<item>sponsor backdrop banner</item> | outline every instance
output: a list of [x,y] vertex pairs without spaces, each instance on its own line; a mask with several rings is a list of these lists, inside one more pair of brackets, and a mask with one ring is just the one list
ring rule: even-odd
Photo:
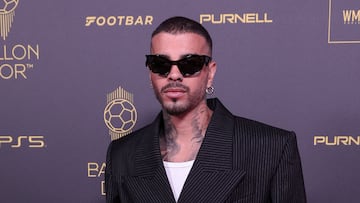
[[163,0],[145,1],[134,0],[112,1],[46,1],[0,0],[0,202],[105,202],[104,182],[105,156],[109,142],[141,127],[152,120],[160,108],[151,88],[144,55],[149,53],[150,32],[163,20],[174,15],[181,15],[195,19],[208,29],[214,40],[214,58],[218,64],[214,97],[218,97],[234,114],[253,119],[296,132],[303,165],[308,201],[316,203],[359,203],[360,184],[360,93],[360,0],[291,1],[279,0],[262,1],[256,0],[226,1],[201,0],[167,1]]

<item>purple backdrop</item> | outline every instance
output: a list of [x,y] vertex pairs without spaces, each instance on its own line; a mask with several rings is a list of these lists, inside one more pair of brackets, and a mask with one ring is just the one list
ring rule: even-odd
[[360,86],[360,2],[356,0],[290,1],[269,1],[251,0],[219,2],[214,0],[206,1],[172,1],[158,0],[147,2],[137,0],[115,1],[14,1],[0,2],[0,102],[0,202],[105,202],[103,187],[105,154],[112,135],[122,135],[139,128],[152,120],[160,108],[151,90],[147,70],[144,65],[144,55],[148,53],[151,32],[163,19],[176,15],[183,15],[199,21],[210,31],[214,41],[214,58],[217,62],[218,69],[215,81],[215,95],[235,114],[297,132],[309,203],[354,203],[359,201],[360,163],[359,149],[360,141],[360,96],[357,91]]

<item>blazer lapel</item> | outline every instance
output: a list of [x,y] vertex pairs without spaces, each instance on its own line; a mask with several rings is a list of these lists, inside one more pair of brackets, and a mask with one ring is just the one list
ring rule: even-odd
[[241,181],[245,174],[245,171],[235,169],[233,165],[233,149],[234,125],[234,120],[232,114],[225,109],[220,102],[216,102],[216,108],[214,112],[201,147],[193,166],[189,174],[179,198],[179,203],[184,202],[224,202],[228,197],[237,184]]
[[150,130],[145,130],[146,134],[143,135],[142,142],[139,146],[138,150],[136,151],[133,175],[132,176],[124,177],[124,181],[128,187],[128,192],[132,194],[133,202],[142,202],[146,203],[153,202],[164,202],[171,203],[175,201],[171,188],[167,178],[165,169],[164,169],[162,161],[160,152],[159,139],[159,127],[162,121],[160,114],[155,121],[149,126]]
[[[232,114],[225,109],[219,101],[215,100],[211,100],[217,106],[215,110],[199,152],[182,190],[178,201],[179,203],[200,202],[224,202],[239,183],[245,175],[245,171],[238,170],[234,167],[232,158],[234,153],[232,147],[234,132],[234,120]],[[133,202],[141,202],[145,203],[156,202],[176,203],[161,159],[159,140],[159,131],[162,121],[160,113],[156,120],[143,132],[147,132],[142,136],[142,142],[136,152],[133,174],[123,178]]]

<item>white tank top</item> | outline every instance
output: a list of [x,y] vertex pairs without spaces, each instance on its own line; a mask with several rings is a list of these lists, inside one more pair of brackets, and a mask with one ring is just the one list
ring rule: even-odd
[[169,182],[174,195],[176,201],[178,201],[179,196],[181,192],[186,179],[194,162],[194,160],[190,161],[184,162],[169,162],[163,161],[164,165]]

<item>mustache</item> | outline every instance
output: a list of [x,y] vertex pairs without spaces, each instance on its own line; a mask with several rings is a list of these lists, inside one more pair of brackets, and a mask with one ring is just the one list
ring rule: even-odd
[[167,90],[167,89],[176,88],[180,88],[186,91],[189,91],[189,87],[186,86],[182,84],[177,82],[172,82],[174,83],[170,83],[161,88],[161,92],[163,92]]

